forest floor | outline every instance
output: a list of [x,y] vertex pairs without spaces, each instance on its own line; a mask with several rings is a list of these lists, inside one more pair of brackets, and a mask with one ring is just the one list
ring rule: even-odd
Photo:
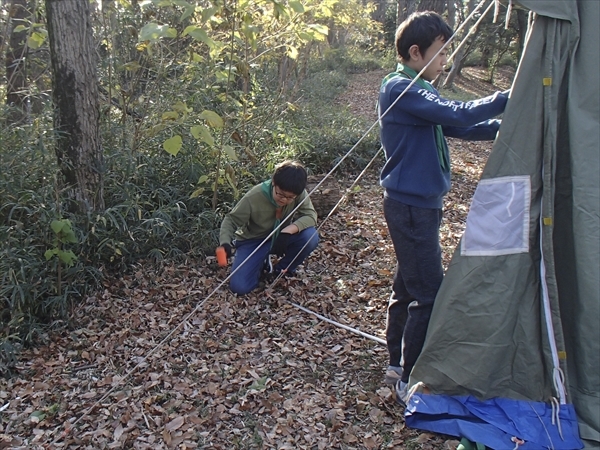
[[[0,448],[138,449],[189,448],[239,449],[456,449],[458,439],[404,427],[403,408],[396,403],[394,392],[382,383],[388,352],[380,342],[324,321],[296,307],[301,306],[373,337],[384,339],[386,306],[396,261],[382,213],[382,193],[377,176],[379,166],[367,172],[332,216],[320,225],[321,244],[294,279],[286,279],[265,290],[238,297],[230,293],[222,283],[228,272],[215,266],[213,258],[155,270],[141,265],[129,274],[107,282],[104,289],[74,308],[71,330],[50,337],[46,345],[24,351],[12,377],[0,381]],[[450,141],[453,165],[453,188],[447,198],[441,236],[446,265],[464,229],[469,203],[492,144]],[[374,103],[383,71],[354,75],[339,104],[367,120],[374,120]],[[469,67],[455,84],[474,98],[509,87],[513,73],[509,69],[498,72],[496,86],[483,82],[484,71]],[[348,175],[336,177],[342,187],[350,186],[355,178]]]

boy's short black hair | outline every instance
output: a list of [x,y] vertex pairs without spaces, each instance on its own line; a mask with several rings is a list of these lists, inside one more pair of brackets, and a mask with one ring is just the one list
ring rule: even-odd
[[307,174],[306,170],[302,164],[296,161],[287,160],[277,165],[272,177],[273,184],[280,188],[281,190],[299,195],[304,191],[307,181]]
[[446,42],[452,36],[453,32],[449,25],[443,19],[439,14],[431,11],[417,12],[412,14],[405,20],[401,23],[396,32],[395,39],[396,52],[400,59],[406,61],[410,60],[409,50],[411,46],[417,45],[421,54],[424,55],[427,50],[439,36]]

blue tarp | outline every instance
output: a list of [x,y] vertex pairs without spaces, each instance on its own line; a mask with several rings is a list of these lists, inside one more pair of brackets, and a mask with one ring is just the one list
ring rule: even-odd
[[577,418],[572,404],[560,405],[558,420],[553,421],[553,413],[551,404],[499,398],[481,401],[471,396],[428,395],[416,392],[410,399],[405,412],[406,424],[410,427],[469,439],[474,442],[479,442],[495,450],[511,450],[517,447],[512,439],[517,438],[525,442],[518,446],[518,450],[540,450],[544,449],[565,450],[575,450],[583,448],[583,443],[579,438]]

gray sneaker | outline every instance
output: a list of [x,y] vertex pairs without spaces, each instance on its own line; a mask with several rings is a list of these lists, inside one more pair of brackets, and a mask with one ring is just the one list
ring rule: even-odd
[[396,371],[396,370],[389,368],[386,371],[384,380],[385,384],[392,386],[395,386],[401,379],[401,374]]

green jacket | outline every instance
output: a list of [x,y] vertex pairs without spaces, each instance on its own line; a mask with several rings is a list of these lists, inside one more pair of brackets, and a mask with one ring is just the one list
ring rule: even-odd
[[[241,240],[264,238],[270,234],[273,230],[276,219],[276,207],[264,194],[260,184],[251,188],[235,206],[230,213],[225,216],[221,225],[219,241],[221,245],[226,243],[230,244],[234,239]],[[290,224],[295,224],[300,231],[317,224],[317,214],[309,197],[296,211],[293,217],[288,216],[308,195],[305,189],[292,203],[283,206],[281,222],[281,229]]]

